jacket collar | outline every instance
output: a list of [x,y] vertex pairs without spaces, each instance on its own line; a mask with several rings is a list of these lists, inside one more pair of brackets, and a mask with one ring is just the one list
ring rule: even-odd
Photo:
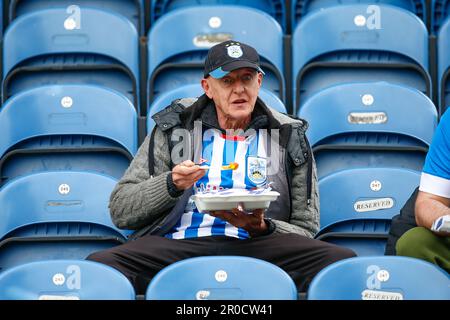
[[[184,124],[184,127],[190,130],[194,128],[194,121],[201,120],[204,125],[224,131],[218,124],[217,113],[215,105],[212,99],[208,98],[205,93],[204,95],[200,96],[197,101],[183,111],[180,115],[181,122]],[[250,123],[246,129],[259,129],[263,128],[270,129],[275,129],[280,128],[281,125],[279,121],[273,117],[272,113],[262,100],[258,97],[256,101],[255,107],[252,113],[252,118]]]

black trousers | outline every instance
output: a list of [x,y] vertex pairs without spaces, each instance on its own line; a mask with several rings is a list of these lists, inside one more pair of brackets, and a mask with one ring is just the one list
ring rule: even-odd
[[133,241],[102,251],[91,254],[87,259],[108,265],[122,272],[130,281],[138,294],[144,294],[149,283],[153,276],[165,267],[175,262],[192,257],[223,255],[248,256],[268,261],[278,266],[284,270],[291,276],[300,292],[305,292],[313,277],[323,268],[336,261],[355,256],[354,252],[346,248],[294,234],[272,234],[245,240],[223,236],[205,237],[177,240],[148,235]]

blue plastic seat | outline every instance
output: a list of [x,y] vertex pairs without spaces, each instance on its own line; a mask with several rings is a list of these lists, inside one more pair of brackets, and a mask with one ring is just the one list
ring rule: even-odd
[[449,52],[450,44],[450,19],[447,19],[440,28],[438,35],[438,41],[437,45],[438,55],[438,87],[440,102],[440,115],[443,115],[444,113],[450,105],[450,83],[449,79],[450,67],[450,56]]
[[138,81],[139,77],[138,56],[138,33],[132,23],[123,16],[109,11],[87,8],[82,10],[81,26],[64,8],[39,10],[31,13],[25,14],[14,20],[5,33],[3,47],[3,68],[2,101],[6,101],[9,97],[22,91],[42,85],[57,84],[94,84],[114,89],[126,96],[137,106],[138,102]]
[[[0,35],[3,39],[3,33],[4,29],[3,24],[3,14],[1,14],[0,17]],[[0,1],[0,12],[3,13],[3,1]]]
[[398,168],[386,168],[363,168],[343,170],[331,174],[319,180],[320,204],[321,211],[320,222],[321,229],[315,238],[351,248],[360,256],[371,255],[383,255],[392,217],[398,213],[420,182],[420,172]]
[[[150,102],[154,101],[161,94],[187,84],[198,84],[203,77],[203,66],[207,51],[212,45],[231,39],[244,42],[256,48],[261,56],[261,66],[266,74],[263,82],[262,87],[274,93],[284,102],[283,51],[283,35],[280,25],[269,15],[259,11],[245,7],[229,6],[202,6],[178,9],[164,15],[153,25],[149,33],[149,62],[149,78],[148,85]],[[172,37],[177,41],[166,41]],[[265,34],[261,38],[261,32]]]
[[446,0],[432,0],[431,3],[431,15],[430,13],[431,19],[430,17],[431,23],[430,21],[431,28],[430,32],[437,35],[442,25],[444,24],[448,17],[450,12],[450,1]]
[[[379,4],[379,25],[372,24],[376,19],[366,12],[368,5],[342,5],[316,11],[308,15],[296,28],[292,36],[293,54],[293,77],[294,111],[297,112],[301,107],[313,94],[333,85],[356,82],[385,81],[412,87],[431,97],[431,80],[428,71],[428,33],[424,24],[416,15],[397,7]],[[403,36],[408,33],[408,37]]]
[[375,257],[359,257],[342,260],[332,264],[325,268],[316,275],[310,285],[307,296],[309,300],[450,300],[450,275],[431,263],[418,259],[394,256],[377,256]]
[[316,159],[319,178],[343,169],[359,167],[397,167],[420,171],[437,125],[437,111],[430,99],[420,92],[411,88],[383,82],[359,83],[338,85],[325,89],[311,97],[300,110],[299,117],[308,121],[310,125],[307,134]]
[[[170,91],[162,94],[154,101],[150,107],[149,112],[147,118],[147,133],[151,133],[155,125],[155,123],[151,116],[160,111],[171,104],[171,102],[177,99],[188,98],[197,98],[203,94],[204,92],[199,84],[189,84]],[[260,89],[259,97],[266,103],[266,105],[278,111],[286,113],[286,109],[282,101],[276,96],[273,93],[263,89]]]
[[53,170],[83,170],[100,172],[114,177],[118,179],[123,175],[137,149],[137,120],[136,111],[130,101],[120,94],[112,90],[96,86],[80,85],[65,85],[61,86],[45,86],[25,91],[9,99],[0,111],[0,125],[2,136],[0,143],[0,174],[2,183],[15,177],[34,172]]
[[373,5],[390,5],[402,8],[415,14],[426,23],[427,21],[427,13],[426,15],[427,7],[424,0],[379,0],[375,1],[369,0],[298,0],[292,0],[291,5],[291,14],[292,28],[295,29],[296,25],[308,14],[317,10],[321,10],[340,5],[344,5],[365,4],[366,6]]
[[94,0],[77,0],[76,2],[69,0],[38,0],[40,1],[32,0],[11,0],[9,5],[8,18],[8,24],[18,17],[31,12],[51,8],[60,7],[72,12],[69,8],[70,6],[75,5],[79,7],[83,11],[84,8],[94,8],[118,13],[126,17],[142,35],[144,29],[143,0],[104,0],[100,1]]
[[[209,5],[223,5],[244,6],[265,12],[270,15],[285,29],[286,25],[286,12],[285,1],[281,0],[213,0],[206,3]],[[194,0],[151,0],[151,13],[150,22],[152,24],[158,19],[165,14],[179,8],[200,7],[200,5],[207,4]]]
[[161,270],[152,280],[147,289],[146,300],[297,300],[297,290],[293,281],[286,272],[274,265],[265,261],[248,257],[236,256],[207,256],[187,259],[177,262]]
[[83,259],[93,252],[105,249],[125,242],[131,231],[118,229],[112,222],[108,207],[110,195],[118,180],[100,174],[88,172],[60,171],[33,174],[18,178],[4,185],[0,190],[0,258],[0,272],[13,266],[32,261],[59,259]]
[[126,277],[116,270],[108,266],[98,263],[90,261],[74,260],[61,260],[55,261],[49,260],[29,263],[15,267],[7,271],[0,273],[0,300],[135,300],[135,292],[131,284]]

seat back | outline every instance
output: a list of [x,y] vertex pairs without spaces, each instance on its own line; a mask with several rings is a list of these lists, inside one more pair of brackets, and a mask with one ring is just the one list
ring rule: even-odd
[[108,248],[125,242],[131,231],[118,229],[112,222],[108,207],[109,197],[118,180],[106,176],[89,172],[72,172],[62,171],[33,174],[16,179],[3,186],[0,190],[1,223],[0,228],[0,270],[4,270],[23,263],[48,259],[83,259],[93,252]]
[[[0,17],[0,35],[3,39],[4,23],[3,18],[3,14],[1,14]],[[0,12],[4,13],[3,12],[3,1],[1,1],[0,4]]]
[[46,261],[34,262],[18,266],[4,272],[0,273],[0,300],[135,300],[135,293],[133,287],[126,277],[116,270],[108,266],[98,263],[90,261],[72,260],[60,260],[56,261]]
[[410,88],[385,82],[375,83],[356,83],[334,86],[322,91],[309,100],[302,108],[299,113],[299,117],[303,118],[312,124],[308,132],[308,138],[312,146],[319,145],[326,138],[348,132],[382,132],[408,136],[416,139],[418,145],[423,144],[427,145],[431,144],[432,138],[437,125],[437,111],[431,100],[421,93]]
[[398,213],[420,182],[420,172],[397,168],[359,168],[340,171],[329,175],[319,180],[319,185],[321,214],[320,221],[321,228],[316,237],[321,240],[334,243],[352,248],[359,255],[383,255],[392,217]]
[[143,16],[143,0],[108,0],[104,1],[86,0],[78,0],[75,5],[78,7],[71,7],[75,2],[68,0],[43,0],[39,1],[27,0],[11,0],[9,5],[8,18],[8,23],[11,23],[16,18],[25,14],[39,10],[58,7],[66,8],[66,10],[74,15],[81,13],[77,10],[82,10],[86,7],[115,12],[126,17],[135,26],[136,30],[139,30],[140,34],[143,34],[144,21]]
[[2,187],[0,191],[0,198],[2,221],[0,228],[0,239],[5,239],[13,232],[21,228],[42,223],[58,223],[81,222],[106,226],[118,237],[126,237],[130,232],[116,228],[112,222],[108,207],[109,197],[118,180],[97,173],[85,172],[67,172],[48,172],[33,174],[15,179]]
[[417,90],[402,86],[383,82],[375,83],[357,83],[338,85],[325,89],[311,97],[300,110],[299,116],[310,123],[307,135],[316,157],[319,175],[323,176],[332,172],[357,166],[399,166],[420,171],[437,124],[437,111],[431,100]]
[[368,11],[370,11],[369,5],[377,5],[379,4],[395,6],[411,12],[418,16],[425,24],[427,20],[427,7],[424,0],[379,0],[375,2],[370,0],[344,0],[346,1],[338,0],[293,0],[291,3],[291,14],[292,28],[295,29],[296,25],[308,14],[317,10],[323,10],[334,6],[343,5],[347,5],[364,4],[368,7]]
[[82,19],[78,21],[63,8],[40,10],[26,14],[14,20],[5,33],[3,49],[3,101],[19,91],[46,84],[75,83],[80,84],[100,84],[104,86],[113,88],[128,96],[137,105],[137,92],[139,75],[138,62],[138,34],[132,23],[122,16],[112,12],[88,8],[82,9],[81,13]]
[[44,223],[27,226],[13,232],[10,237],[5,239],[0,242],[0,273],[16,266],[36,261],[50,260],[73,259],[83,260],[93,253],[109,249],[122,244],[126,241],[114,233],[108,227],[82,222],[59,222],[57,223]]
[[450,277],[446,272],[431,263],[418,259],[394,256],[378,256],[376,257],[359,257],[347,259],[334,263],[325,268],[316,275],[310,285],[307,296],[309,300],[450,300]]
[[[149,101],[152,101],[160,94],[190,83],[197,84],[203,76],[203,65],[208,49],[215,44],[231,39],[241,41],[254,47],[258,50],[262,61],[262,68],[266,74],[263,83],[263,87],[284,99],[283,54],[283,35],[280,25],[271,17],[267,14],[250,8],[235,6],[201,6],[175,10],[161,17],[152,27],[149,33],[149,61]],[[260,35],[262,24],[264,28],[264,40]],[[176,37],[177,41],[165,41],[169,37]]]
[[437,43],[438,51],[438,86],[440,109],[440,115],[443,115],[447,109],[450,105],[450,83],[449,79],[450,69],[450,57],[448,49],[450,45],[450,19],[447,19],[442,25],[439,30],[438,35],[438,45]]
[[[4,181],[18,175],[31,171],[80,168],[109,173],[120,178],[124,170],[137,149],[137,119],[136,110],[128,99],[116,92],[103,87],[82,85],[66,85],[62,86],[48,86],[40,87],[23,92],[9,99],[0,111],[0,126],[2,130],[2,139],[0,143],[0,171]],[[8,158],[14,158],[15,162],[6,164]],[[45,154],[48,158],[44,159],[39,157]],[[18,160],[23,156],[28,160]],[[118,166],[109,168],[105,165]],[[102,158],[106,159],[103,164]]]
[[[298,25],[293,34],[293,53],[294,105],[297,110],[310,96],[324,88],[331,86],[337,83],[379,81],[386,81],[402,84],[416,88],[430,96],[431,90],[431,83],[428,71],[428,34],[424,23],[416,16],[410,12],[388,5],[378,5],[375,14],[367,15],[367,5],[341,5],[313,12],[309,15]],[[323,41],[316,41],[318,33]],[[403,34],[412,35],[405,38]]]
[[[209,5],[220,5],[243,6],[262,11],[270,15],[285,29],[286,25],[286,12],[285,1],[279,0],[213,0],[206,3]],[[162,16],[176,9],[194,7],[198,8],[201,4],[195,0],[153,0],[151,3],[151,15],[150,20],[152,24]]]
[[445,22],[449,15],[450,11],[450,2],[447,0],[433,0],[431,1],[430,24],[430,32],[433,34],[437,35],[441,27]]
[[186,259],[173,264],[160,271],[151,281],[146,293],[146,300],[261,300],[295,300],[297,296],[297,291],[294,283],[287,273],[278,267],[265,261],[248,257],[228,256],[209,256]]

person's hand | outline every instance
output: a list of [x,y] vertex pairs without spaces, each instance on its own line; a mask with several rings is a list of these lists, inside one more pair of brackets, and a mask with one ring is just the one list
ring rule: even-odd
[[253,237],[264,233],[268,231],[268,226],[264,219],[264,209],[258,209],[254,210],[250,213],[245,211],[241,203],[239,206],[231,211],[216,211],[208,212],[211,216],[216,217],[228,222],[234,226],[245,230]]
[[196,181],[202,178],[206,174],[206,170],[201,168],[190,160],[187,160],[175,166],[172,170],[172,179],[174,184],[178,190],[185,190],[192,187]]

